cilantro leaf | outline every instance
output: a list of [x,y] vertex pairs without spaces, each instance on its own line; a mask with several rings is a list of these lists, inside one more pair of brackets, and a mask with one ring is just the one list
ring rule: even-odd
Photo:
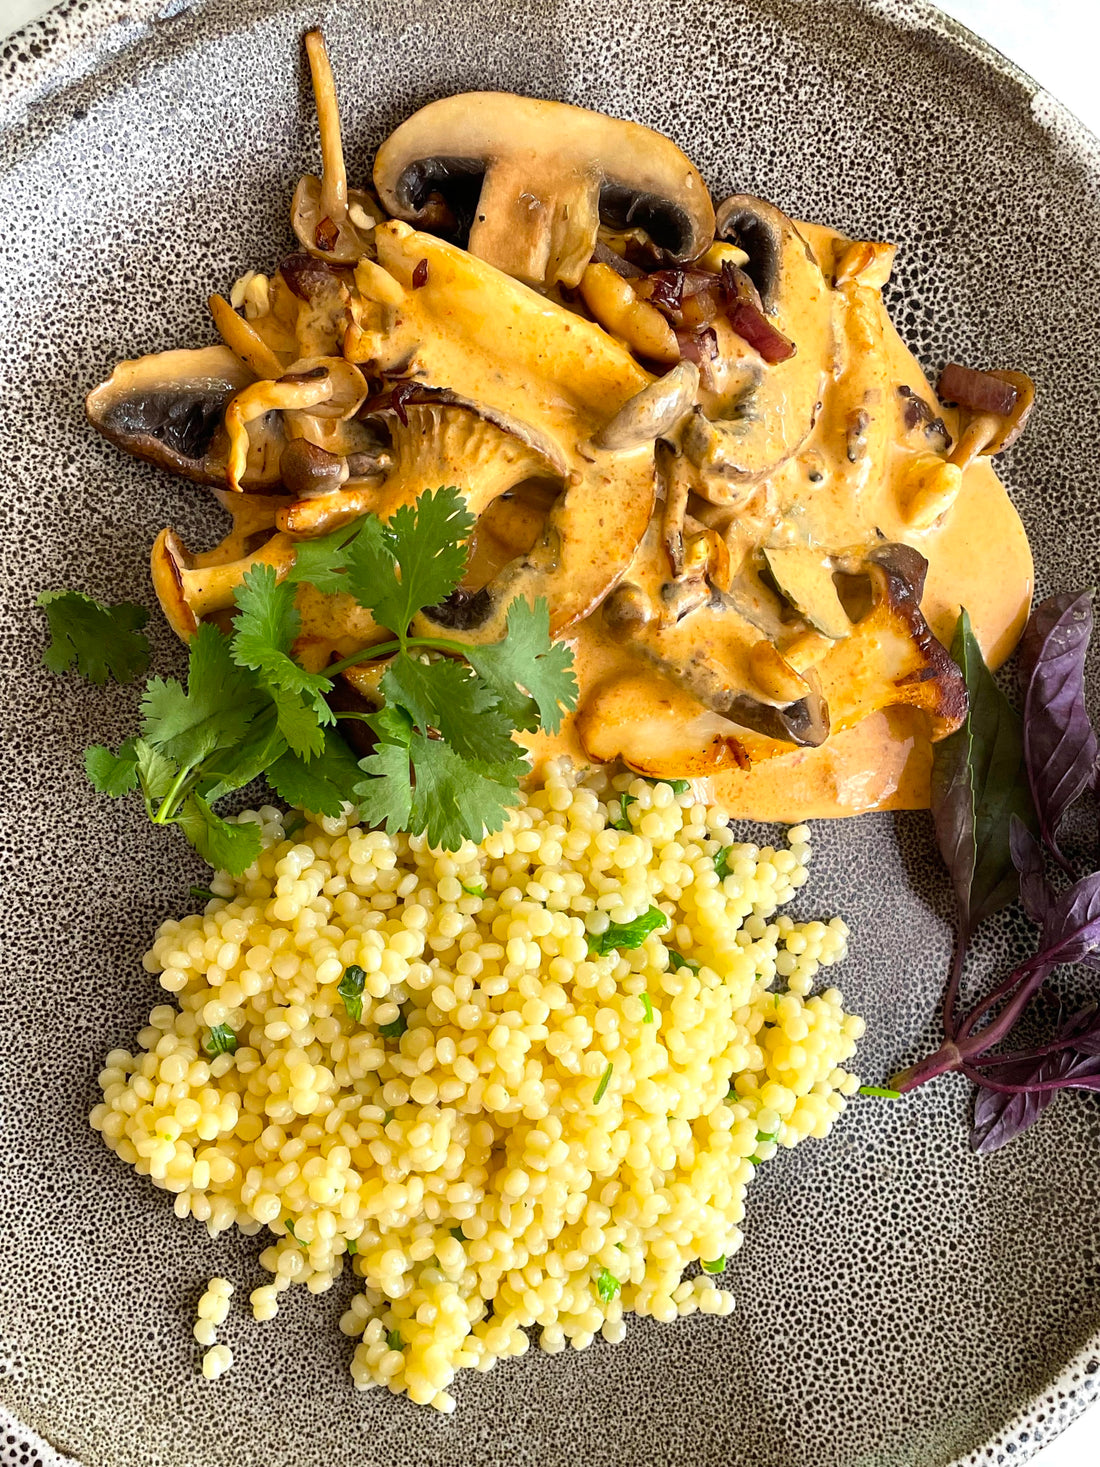
[[422,734],[434,729],[461,757],[488,762],[509,761],[516,756],[517,748],[512,739],[512,723],[497,707],[496,697],[466,666],[447,657],[427,664],[404,653],[398,653],[381,679],[379,688],[388,705],[404,707]]
[[732,846],[721,846],[713,857],[714,870],[721,881],[729,874],[729,865],[732,854]]
[[590,956],[603,956],[618,950],[630,950],[641,946],[651,933],[669,925],[669,918],[655,906],[650,908],[627,924],[611,923],[602,934],[588,934],[587,940]]
[[406,723],[403,731],[398,717],[403,710],[394,708],[367,720],[382,739],[373,754],[360,762],[360,769],[370,777],[357,784],[354,794],[363,818],[392,832],[406,830],[413,834],[426,834],[431,845],[454,851],[466,839],[479,840],[485,832],[500,829],[518,793],[518,780],[529,768],[518,747],[510,760],[490,763],[465,759],[443,741],[430,739]]
[[328,676],[308,672],[291,656],[290,649],[300,629],[300,617],[295,604],[295,585],[279,581],[273,566],[259,565],[248,571],[236,593],[238,613],[233,622],[232,657],[236,665],[255,671],[274,702],[280,731],[293,751],[305,759],[319,753],[325,744],[321,728],[335,719],[324,697],[331,684]]
[[347,1014],[355,1021],[362,1021],[362,997],[365,985],[366,974],[362,967],[353,964],[347,967],[338,986],[337,991],[343,1002]]
[[297,542],[295,562],[286,576],[284,584],[312,584],[318,591],[329,594],[347,593],[350,589],[345,574],[348,546],[361,530],[364,521],[358,519],[341,526],[330,534]]
[[198,794],[190,794],[184,802],[175,820],[201,857],[216,870],[225,870],[232,875],[240,875],[257,859],[263,847],[261,827],[252,821],[234,825],[216,815]]
[[225,1053],[232,1054],[236,1052],[238,1045],[237,1035],[231,1027],[223,1023],[212,1027],[203,1042],[203,1049],[208,1056],[213,1057]]
[[610,1302],[619,1294],[621,1286],[620,1281],[605,1267],[601,1267],[596,1279],[597,1291],[600,1299],[604,1302]]
[[206,801],[211,804],[226,794],[247,785],[270,768],[286,751],[286,741],[278,727],[275,706],[270,704],[251,721],[242,742],[216,750],[203,761],[201,779],[196,788]]
[[150,815],[154,813],[153,807],[159,805],[169,793],[176,778],[177,771],[173,763],[143,739],[133,742],[139,781]]
[[340,734],[331,729],[325,731],[322,751],[307,762],[289,749],[266,768],[265,777],[274,791],[289,804],[326,816],[339,816],[345,802],[353,799],[352,790],[361,777],[358,761]]
[[55,673],[65,672],[75,664],[78,672],[97,685],[104,685],[109,676],[121,683],[129,682],[146,671],[149,659],[149,641],[141,632],[148,619],[148,613],[143,607],[127,602],[109,606],[85,594],[71,591],[46,591],[39,594],[35,604],[46,612],[51,640],[43,654],[45,665]]
[[122,796],[138,787],[137,759],[133,739],[128,739],[120,747],[117,755],[103,745],[93,745],[85,751],[84,764],[87,777],[97,792],[114,797]]
[[181,766],[195,767],[217,748],[232,748],[243,741],[249,722],[263,703],[252,677],[233,663],[228,639],[211,624],[202,622],[191,641],[187,691],[176,679],[150,678],[141,702],[141,739]]
[[551,641],[548,602],[540,597],[533,605],[519,597],[508,605],[506,636],[498,643],[464,649],[468,660],[485,683],[497,694],[502,711],[518,729],[533,731],[541,726],[551,733],[559,731],[563,709],[570,710],[577,706],[578,688],[573,671],[573,654],[565,644]]
[[725,1255],[720,1255],[717,1259],[708,1261],[701,1260],[701,1267],[703,1271],[709,1274],[720,1274],[725,1271],[727,1259]]
[[701,966],[697,961],[687,958],[677,950],[668,947],[669,967],[673,972],[685,968],[698,975]]
[[379,1025],[378,1031],[380,1036],[393,1039],[398,1039],[406,1032],[408,1025],[404,1014],[399,1012],[398,1018],[388,1023]]
[[619,797],[620,816],[609,823],[610,828],[628,832],[633,830],[628,813],[630,805],[636,802],[636,797],[626,792],[622,792]]
[[[436,605],[447,598],[460,582],[468,557],[465,543],[476,524],[461,494],[454,486],[420,496],[415,506],[401,505],[385,526],[375,516],[367,516],[346,551],[346,589],[375,616],[378,623],[403,638],[415,613],[424,607]],[[400,580],[395,573],[395,564],[400,567]]]

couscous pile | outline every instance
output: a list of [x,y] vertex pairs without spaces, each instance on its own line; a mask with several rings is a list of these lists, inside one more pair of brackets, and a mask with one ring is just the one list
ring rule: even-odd
[[[136,1050],[108,1054],[91,1123],[123,1160],[173,1194],[178,1217],[276,1235],[259,1259],[272,1278],[250,1293],[254,1318],[270,1319],[292,1283],[327,1291],[349,1260],[361,1284],[340,1324],[359,1340],[350,1369],[359,1388],[380,1385],[449,1412],[455,1373],[526,1352],[532,1327],[546,1352],[623,1340],[628,1312],[670,1321],[697,1311],[727,1314],[734,1298],[715,1281],[740,1243],[746,1185],[777,1149],[826,1134],[860,1082],[845,1067],[864,1028],[832,987],[811,997],[817,973],[845,956],[847,929],[842,921],[797,923],[777,912],[807,880],[809,830],[796,826],[780,850],[733,843],[725,814],[681,787],[551,764],[501,831],[451,854],[430,850],[423,839],[260,809],[266,849],[242,878],[217,877],[204,913],[164,923],[145,962],[174,1001],[153,1008]],[[221,1282],[206,1314],[219,1325],[229,1301]],[[230,1352],[201,1331],[219,1353],[207,1373],[219,1374]]]

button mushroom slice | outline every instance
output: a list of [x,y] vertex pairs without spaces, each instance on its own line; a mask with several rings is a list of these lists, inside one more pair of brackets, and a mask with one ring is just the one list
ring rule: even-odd
[[619,673],[600,682],[586,695],[576,716],[575,728],[587,756],[597,763],[621,762],[649,777],[692,778],[749,765],[744,745],[728,721],[711,712],[673,684],[648,672],[644,673]]
[[619,229],[641,228],[672,260],[691,260],[710,244],[714,233],[713,207],[700,174],[672,140],[643,126],[562,103],[493,92],[473,92],[445,98],[421,109],[395,130],[378,151],[373,180],[384,206],[397,217],[417,224],[433,195],[446,199],[456,225],[467,224],[469,251],[518,279],[537,286],[577,285],[594,249],[601,219]]
[[157,536],[151,555],[151,572],[154,587],[167,621],[184,641],[188,641],[203,617],[233,606],[236,591],[247,571],[258,565],[271,565],[282,580],[295,561],[295,547],[289,537],[276,533],[254,552],[239,559],[228,561],[193,555],[169,527]]
[[807,244],[791,220],[772,205],[744,194],[727,199],[717,209],[717,233],[745,250],[750,259],[745,269],[756,288],[767,320],[794,343],[795,351],[785,360],[761,361],[755,383],[744,389],[716,414],[695,413],[684,432],[683,449],[701,471],[698,493],[716,504],[739,494],[741,485],[757,482],[771,474],[795,454],[811,433],[820,409],[825,382],[834,355],[832,294]]
[[592,263],[585,268],[579,287],[585,304],[598,322],[639,356],[662,363],[677,362],[680,357],[680,350],[674,330],[656,307],[637,295],[631,283],[608,264]]
[[1034,405],[1035,389],[1033,380],[1024,372],[1012,370],[979,371],[951,363],[941,373],[937,389],[940,400],[956,403],[960,410],[959,435],[948,460],[964,472],[977,456],[991,456],[1014,444],[1022,432]]
[[312,536],[325,533],[369,510],[387,520],[400,505],[413,505],[422,494],[452,483],[461,487],[471,513],[479,517],[495,499],[530,478],[554,475],[554,464],[544,453],[468,408],[445,402],[404,403],[399,413],[392,409],[384,415],[389,429],[388,473],[369,483],[350,483],[330,493],[301,500],[280,513],[279,526],[293,535]]
[[373,194],[348,188],[334,79],[321,30],[307,32],[305,43],[319,125],[323,176],[304,175],[293,195],[291,214],[292,227],[304,250],[316,257],[349,263],[373,252],[372,231],[384,214]]
[[[223,344],[194,350],[174,350],[119,363],[108,380],[89,392],[85,405],[89,422],[104,436],[126,451],[199,484],[216,485],[224,484],[229,443],[223,426],[224,410],[234,395],[255,381],[253,373]],[[240,478],[243,489],[260,488],[278,483],[278,457],[283,441],[282,426],[276,422],[255,435]]]
[[827,699],[834,730],[848,729],[879,709],[906,704],[926,713],[931,739],[938,740],[957,730],[967,713],[967,693],[961,672],[930,629],[919,607],[928,562],[910,546],[884,543],[868,553],[862,570],[869,580],[870,608],[845,640],[837,642],[816,667],[823,695]]
[[294,364],[283,377],[276,381],[261,380],[242,390],[230,402],[225,413],[225,426],[230,440],[226,476],[230,489],[239,490],[249,451],[250,425],[272,413],[306,409],[317,416],[341,420],[352,418],[367,396],[367,383],[356,367],[340,357],[305,360]]

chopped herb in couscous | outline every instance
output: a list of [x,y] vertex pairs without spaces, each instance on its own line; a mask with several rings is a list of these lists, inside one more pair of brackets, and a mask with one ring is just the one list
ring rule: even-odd
[[[289,840],[273,807],[239,817],[261,824],[265,849],[241,878],[218,875],[204,913],[164,923],[145,962],[175,1001],[154,1007],[136,1050],[109,1053],[91,1123],[123,1160],[175,1195],[176,1214],[205,1222],[213,1235],[232,1226],[275,1235],[259,1259],[272,1278],[250,1294],[255,1318],[272,1318],[281,1293],[297,1282],[321,1294],[350,1262],[361,1286],[340,1323],[359,1342],[350,1368],[357,1387],[381,1386],[450,1412],[455,1373],[526,1352],[531,1328],[545,1352],[622,1341],[630,1312],[669,1321],[696,1311],[728,1314],[735,1301],[717,1279],[740,1244],[746,1185],[779,1148],[826,1134],[860,1081],[845,1068],[863,1028],[834,987],[810,996],[819,971],[845,956],[847,931],[843,921],[797,923],[777,912],[807,880],[809,830],[796,826],[781,849],[733,843],[725,814],[685,789],[551,763],[501,831],[449,854],[345,820],[310,820]],[[233,1357],[199,1326],[205,1376],[221,1374]],[[201,1320],[220,1324],[229,1298],[220,1288],[199,1304]]]

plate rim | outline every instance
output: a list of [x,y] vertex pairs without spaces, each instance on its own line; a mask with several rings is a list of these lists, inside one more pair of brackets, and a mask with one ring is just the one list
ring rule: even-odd
[[[205,8],[205,0],[64,0],[4,38],[0,74],[0,176],[4,171],[6,145],[34,107],[46,105],[68,87],[81,84],[155,31],[186,24]],[[1067,106],[993,44],[928,0],[847,0],[855,8],[869,12],[877,21],[944,44],[1016,87],[1033,124],[1061,149],[1077,153],[1097,177],[1097,193],[1100,198],[1100,138]],[[1100,1327],[1043,1387],[1028,1397],[991,1438],[942,1467],[985,1467],[1003,1460],[1011,1443],[1015,1462],[1029,1461],[1100,1400]],[[43,1464],[77,1466],[15,1416],[0,1399],[0,1428],[15,1432],[24,1444],[41,1451]]]

